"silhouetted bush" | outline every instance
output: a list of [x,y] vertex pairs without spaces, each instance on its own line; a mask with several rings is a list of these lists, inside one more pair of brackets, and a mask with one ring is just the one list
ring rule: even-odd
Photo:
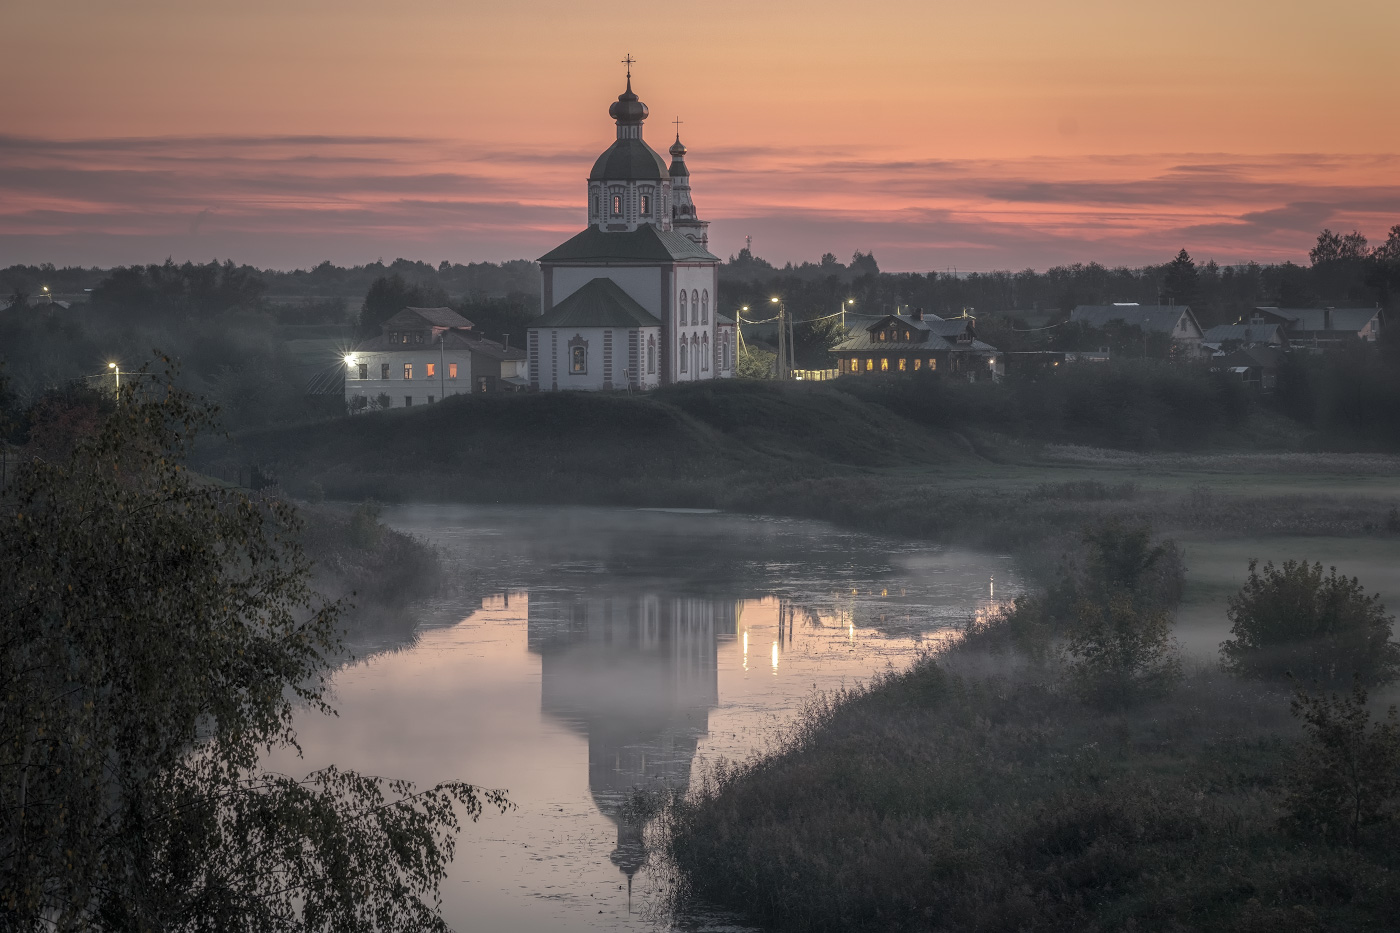
[[1339,575],[1334,567],[1325,577],[1320,563],[1287,561],[1277,568],[1269,561],[1260,572],[1257,561],[1250,561],[1248,578],[1242,590],[1228,599],[1232,638],[1221,644],[1221,656],[1226,669],[1242,676],[1278,680],[1292,675],[1304,683],[1341,684],[1357,678],[1362,685],[1386,684],[1400,676],[1400,646],[1390,640],[1394,619],[1386,614],[1377,594],[1368,596],[1357,579]]

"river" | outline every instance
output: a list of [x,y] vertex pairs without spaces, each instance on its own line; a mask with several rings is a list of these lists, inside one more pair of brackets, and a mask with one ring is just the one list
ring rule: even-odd
[[[719,759],[741,760],[772,746],[812,696],[901,667],[973,615],[1016,594],[1018,585],[1006,557],[887,540],[818,523],[704,512],[432,505],[387,509],[384,521],[437,546],[451,581],[446,594],[414,605],[419,635],[413,644],[379,651],[337,672],[331,701],[340,716],[301,715],[296,725],[305,760],[270,762],[281,769],[307,771],[329,764],[429,784],[452,778],[507,790],[517,809],[503,815],[491,810],[465,828],[442,892],[444,915],[458,931],[651,930],[657,923],[659,898],[641,833],[620,809],[634,788],[682,787]],[[698,912],[674,921],[685,928],[741,928]]]

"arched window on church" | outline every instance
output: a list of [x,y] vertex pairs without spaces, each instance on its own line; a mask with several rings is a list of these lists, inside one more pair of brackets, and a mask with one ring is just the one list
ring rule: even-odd
[[700,303],[698,290],[692,290],[691,295],[692,319],[693,323],[699,323]]
[[708,333],[702,336],[701,367],[702,370],[708,372],[710,368],[709,363],[709,356],[710,350],[708,342]]
[[701,300],[701,324],[708,324],[708,290],[706,290],[702,293]]
[[651,195],[648,193],[643,193],[640,197],[640,213],[644,216],[649,216],[651,213]]
[[646,356],[647,374],[656,374],[656,344],[655,335],[650,335],[647,340],[647,354]]
[[683,326],[687,324],[687,293],[682,289],[679,296],[679,323]]
[[730,340],[728,331],[725,331],[723,338],[721,359],[722,357],[722,371],[727,371],[731,368],[730,349]]
[[688,340],[686,336],[682,336],[680,341],[679,364],[679,371],[683,373],[687,372],[688,351],[689,345]]
[[612,194],[612,208],[611,213],[613,217],[620,217],[622,214],[622,194]]

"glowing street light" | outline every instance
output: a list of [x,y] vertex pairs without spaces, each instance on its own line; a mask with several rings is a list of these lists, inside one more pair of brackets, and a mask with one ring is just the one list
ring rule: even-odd
[[108,368],[114,373],[114,389],[119,396],[120,384],[120,373],[118,365],[116,362],[108,362]]

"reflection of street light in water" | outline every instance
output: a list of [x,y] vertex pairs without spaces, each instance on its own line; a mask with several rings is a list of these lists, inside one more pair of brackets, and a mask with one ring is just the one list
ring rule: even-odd
[[748,652],[748,633],[746,628],[743,634],[743,668],[746,672],[748,668],[747,658]]
[[773,672],[777,672],[779,661],[779,651],[778,642],[774,641],[772,644],[771,655]]

